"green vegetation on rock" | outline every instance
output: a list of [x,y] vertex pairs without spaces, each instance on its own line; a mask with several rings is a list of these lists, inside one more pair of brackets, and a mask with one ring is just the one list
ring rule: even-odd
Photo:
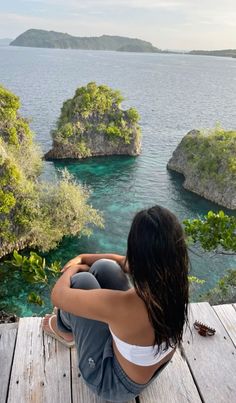
[[42,164],[41,152],[33,140],[33,135],[26,120],[20,116],[18,111],[20,106],[19,98],[4,88],[0,86],[0,251],[0,257],[17,249],[21,249],[30,246],[45,251],[55,247],[60,240],[65,236],[80,234],[91,234],[90,224],[102,226],[102,219],[98,212],[88,204],[89,194],[87,190],[76,184],[67,171],[61,172],[61,180],[54,184],[43,182],[39,180]]
[[65,101],[62,107],[56,130],[52,131],[53,141],[53,149],[46,154],[46,158],[83,158],[94,155],[128,154],[135,155],[139,154],[140,144],[140,129],[138,122],[140,118],[138,112],[133,108],[126,110],[121,110],[121,104],[123,98],[120,92],[112,89],[105,85],[98,85],[93,81],[84,86],[77,89],[73,98]]
[[227,174],[232,177],[232,182],[236,184],[236,131],[226,131],[219,127],[217,127],[212,130],[201,131],[195,136],[186,136],[183,145],[187,153],[187,157],[194,169],[196,174],[200,180],[211,179],[223,184]]

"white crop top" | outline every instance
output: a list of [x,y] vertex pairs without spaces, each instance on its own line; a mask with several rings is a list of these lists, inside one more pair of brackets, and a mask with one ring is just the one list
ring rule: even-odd
[[123,357],[132,363],[137,365],[144,366],[150,366],[158,363],[162,359],[169,353],[174,349],[171,347],[164,351],[165,343],[160,346],[158,351],[158,345],[152,346],[142,346],[132,345],[125,342],[121,340],[112,332],[110,328],[109,328],[118,350]]

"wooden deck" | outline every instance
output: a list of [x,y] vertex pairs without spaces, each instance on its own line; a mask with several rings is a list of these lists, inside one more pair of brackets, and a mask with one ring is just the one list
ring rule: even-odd
[[[236,402],[236,304],[230,304],[212,307],[207,303],[195,303],[190,305],[190,326],[192,330],[192,336],[189,330],[185,332],[182,355],[178,350],[172,361],[153,384],[139,396],[140,403],[196,403],[200,402],[213,403],[229,403]],[[97,398],[88,390],[78,372],[76,352],[74,348],[70,350],[50,337],[42,334],[41,323],[41,318],[21,318],[18,324],[0,325],[0,403],[98,403],[102,403],[102,400]],[[211,337],[201,337],[192,326],[194,320],[199,320],[216,329],[216,334]]]

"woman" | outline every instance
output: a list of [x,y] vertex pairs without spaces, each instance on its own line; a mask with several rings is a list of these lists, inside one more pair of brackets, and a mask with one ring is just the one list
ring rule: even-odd
[[[49,315],[44,320],[43,327],[45,332],[57,338],[68,346],[76,344],[80,372],[85,382],[92,391],[105,400],[116,401],[128,400],[135,397],[154,380],[168,363],[182,339],[183,327],[187,317],[188,291],[188,255],[182,228],[174,214],[159,205],[136,213],[128,237],[127,253],[126,257],[113,254],[83,254],[69,261],[62,270],[63,274],[54,287],[51,295],[52,303],[58,307],[57,315]],[[129,274],[134,287],[130,287],[125,271]]]

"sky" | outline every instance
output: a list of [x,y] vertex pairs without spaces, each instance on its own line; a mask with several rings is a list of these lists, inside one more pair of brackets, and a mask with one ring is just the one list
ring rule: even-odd
[[143,39],[162,49],[186,50],[195,49],[217,49],[236,48],[236,0],[0,0],[0,38],[14,38],[28,29],[33,28],[65,32],[77,36],[99,36],[103,34],[127,36]]

